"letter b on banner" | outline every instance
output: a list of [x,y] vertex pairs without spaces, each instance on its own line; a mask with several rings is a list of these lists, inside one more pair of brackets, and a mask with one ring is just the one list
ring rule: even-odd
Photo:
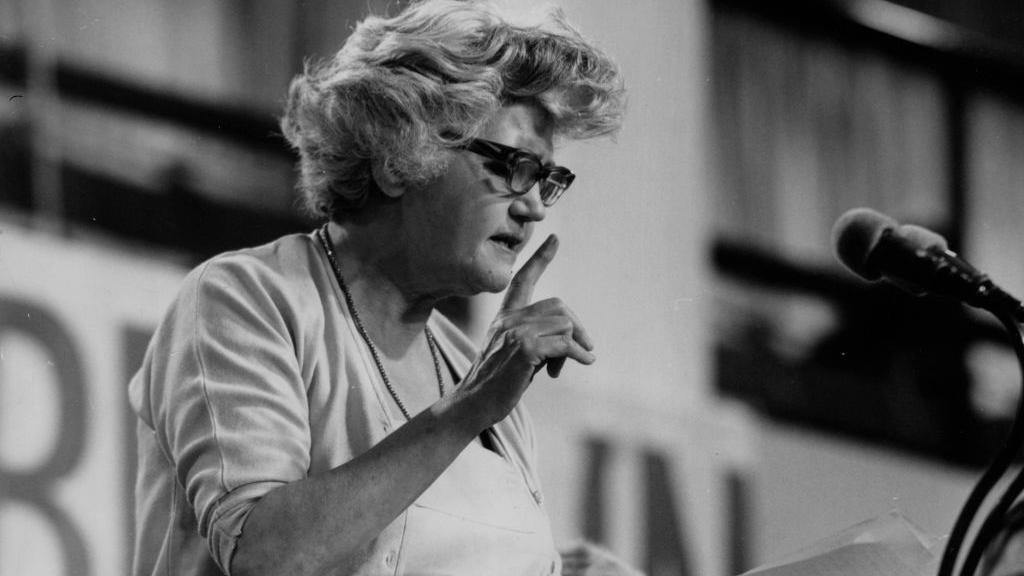
[[[52,314],[32,302],[0,298],[0,433],[7,437],[0,437],[0,514],[11,514],[19,508],[26,509],[43,519],[55,535],[65,572],[87,576],[91,573],[87,549],[79,528],[55,500],[55,486],[78,466],[86,443],[86,388],[79,354],[69,333]],[[0,543],[0,554],[11,555],[30,553],[4,543]],[[0,566],[20,565],[9,557],[0,559]],[[0,518],[6,530],[16,530],[8,518]],[[53,439],[46,445],[40,445],[39,437]],[[52,430],[39,429],[48,422],[52,423]],[[44,414],[51,414],[51,418],[40,418]]]

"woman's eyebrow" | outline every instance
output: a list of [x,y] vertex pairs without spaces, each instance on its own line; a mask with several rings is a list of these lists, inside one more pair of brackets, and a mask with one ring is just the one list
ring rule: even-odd
[[514,147],[529,152],[538,158],[542,165],[547,166],[554,165],[552,158],[554,150],[543,139],[534,137],[528,137],[516,140]]

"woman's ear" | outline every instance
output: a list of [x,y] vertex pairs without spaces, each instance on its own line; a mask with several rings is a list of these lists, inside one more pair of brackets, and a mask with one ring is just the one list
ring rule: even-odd
[[380,191],[388,198],[400,198],[405,192],[405,183],[394,171],[388,164],[390,162],[374,160],[372,163],[372,176]]

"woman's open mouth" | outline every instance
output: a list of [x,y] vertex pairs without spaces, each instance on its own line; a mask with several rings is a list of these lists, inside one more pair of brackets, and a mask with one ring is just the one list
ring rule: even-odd
[[498,234],[488,239],[514,253],[516,253],[523,242],[520,238],[510,234]]

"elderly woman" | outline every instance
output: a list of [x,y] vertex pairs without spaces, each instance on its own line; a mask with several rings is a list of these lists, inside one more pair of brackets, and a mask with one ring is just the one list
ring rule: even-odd
[[[564,563],[554,545],[535,469],[535,438],[520,399],[539,368],[557,376],[566,359],[591,364],[593,343],[575,314],[557,298],[532,303],[532,287],[557,251],[557,239],[550,235],[513,278],[513,266],[536,225],[573,182],[573,172],[552,162],[555,137],[583,138],[613,133],[620,123],[624,91],[615,66],[553,11],[537,26],[513,26],[486,3],[426,0],[389,19],[371,17],[362,22],[333,59],[307,69],[291,86],[282,131],[301,156],[301,188],[307,208],[326,222],[314,232],[215,257],[192,272],[155,335],[129,393],[138,418],[139,456],[135,574],[384,574],[511,575],[556,573]],[[444,297],[506,290],[507,294],[481,351],[434,307]],[[582,574],[599,563],[626,570],[590,546],[565,553],[565,573]]]

